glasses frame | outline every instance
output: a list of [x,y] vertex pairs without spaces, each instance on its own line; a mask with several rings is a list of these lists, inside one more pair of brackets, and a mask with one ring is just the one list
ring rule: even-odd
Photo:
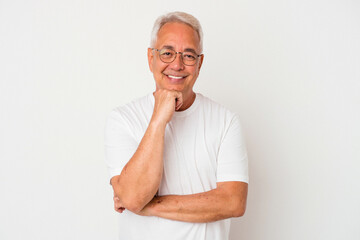
[[151,50],[154,50],[160,53],[161,50],[166,49],[171,50],[175,52],[175,57],[172,61],[168,62],[163,61],[161,57],[160,58],[160,54],[159,56],[160,60],[165,63],[173,63],[171,62],[175,61],[177,54],[180,54],[182,63],[187,66],[194,66],[198,61],[199,57],[203,55],[204,54],[199,54],[199,56],[196,52],[195,54],[197,58],[196,59],[194,62],[194,64],[188,65],[190,64],[185,64],[183,58],[183,53],[185,52],[176,52],[175,50],[168,48],[157,49],[155,48],[151,48]]

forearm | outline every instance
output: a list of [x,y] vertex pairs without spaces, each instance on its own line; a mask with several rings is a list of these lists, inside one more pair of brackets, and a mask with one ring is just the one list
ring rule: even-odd
[[247,183],[241,183],[241,188],[237,188],[238,192],[231,191],[231,189],[222,189],[221,187],[210,191],[196,194],[186,195],[170,195],[155,197],[145,208],[143,214],[150,216],[156,216],[173,220],[189,222],[210,222],[229,218],[242,216],[244,214],[246,206],[247,190]]
[[228,212],[223,210],[222,207],[224,207],[220,203],[221,199],[208,192],[204,193],[191,195],[170,195],[158,197],[154,198],[154,203],[153,215],[160,217],[169,219],[173,220],[189,222],[210,222],[228,218],[233,216]]
[[112,183],[114,189],[115,195],[119,197],[120,201],[124,204],[125,208],[135,212],[139,211],[153,198],[157,191],[162,177],[163,167],[163,155],[165,126],[151,121],[142,140],[133,156],[125,166],[119,176],[113,178]]

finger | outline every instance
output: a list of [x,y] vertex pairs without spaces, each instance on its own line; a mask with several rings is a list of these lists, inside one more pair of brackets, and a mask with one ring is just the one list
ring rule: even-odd
[[113,198],[114,204],[119,204],[120,203],[120,199],[117,197],[115,197]]
[[177,101],[176,99],[175,110],[179,110],[181,108],[182,104],[178,99]]
[[122,212],[126,209],[124,207],[120,206],[114,206],[114,210],[118,212]]
[[181,92],[176,92],[175,96],[176,98],[175,97],[176,101],[175,100],[176,104],[176,110],[177,110],[181,107],[183,103],[183,99],[182,94]]
[[121,207],[114,210],[118,211],[117,212],[121,213],[126,209],[122,207]]
[[114,202],[114,207],[117,209],[123,207],[121,203],[119,201],[115,201],[117,202]]
[[124,208],[121,203],[119,198],[117,197],[112,198],[114,199],[114,207],[116,211],[121,208]]

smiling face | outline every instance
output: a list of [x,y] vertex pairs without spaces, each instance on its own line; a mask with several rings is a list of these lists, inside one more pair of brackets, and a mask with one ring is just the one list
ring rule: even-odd
[[[148,51],[148,60],[150,69],[153,73],[156,84],[156,89],[164,89],[180,91],[183,93],[183,97],[187,98],[193,95],[193,86],[199,74],[203,59],[203,55],[199,56],[197,63],[191,67],[183,64],[180,54],[177,54],[175,60],[170,63],[165,63],[160,60],[158,52],[149,48]],[[161,27],[158,33],[157,41],[154,48],[159,49],[166,47],[175,50],[176,52],[193,51],[199,54],[200,52],[199,37],[196,31],[186,24],[174,22],[175,23],[167,23]]]

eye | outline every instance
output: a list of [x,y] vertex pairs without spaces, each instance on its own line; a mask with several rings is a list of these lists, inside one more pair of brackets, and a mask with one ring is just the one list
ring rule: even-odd
[[173,51],[169,49],[162,49],[160,52],[160,56],[164,58],[172,58],[174,55],[174,51]]
[[196,55],[194,53],[190,52],[184,52],[183,55],[184,60],[192,61],[196,60]]

